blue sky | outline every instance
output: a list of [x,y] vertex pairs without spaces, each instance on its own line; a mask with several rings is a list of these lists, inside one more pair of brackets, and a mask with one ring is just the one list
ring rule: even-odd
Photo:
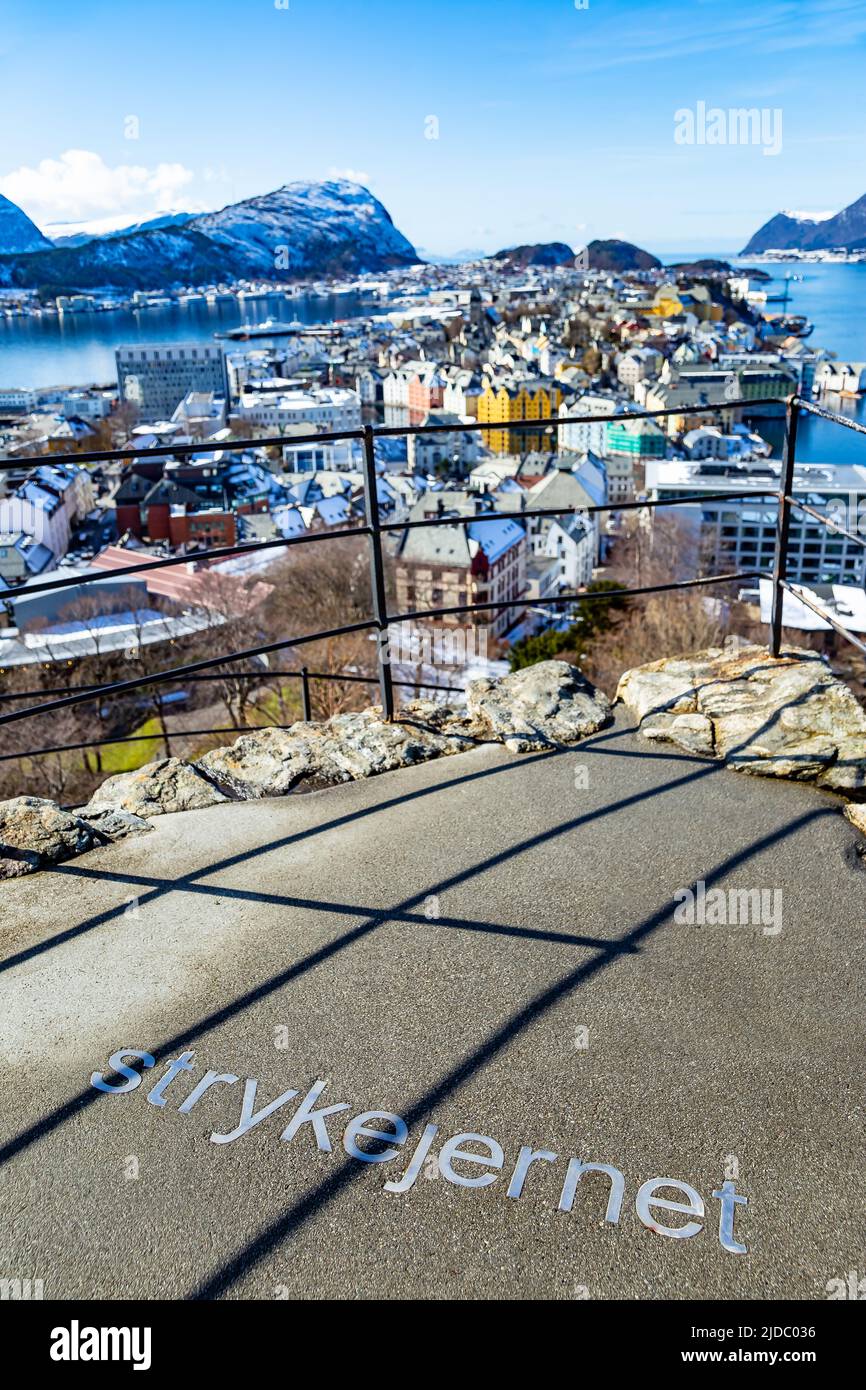
[[[416,245],[438,252],[560,238],[577,247],[598,236],[621,236],[657,251],[735,249],[777,209],[832,212],[866,192],[864,87],[865,0],[659,0],[589,0],[586,10],[567,0],[287,0],[146,0],[44,0],[13,11],[0,2],[0,188],[41,225],[100,219],[117,224],[168,208],[211,209],[299,178],[359,176],[386,205],[397,224]],[[701,103],[710,108],[758,107],[781,112],[781,151],[767,156],[759,145],[677,144],[674,114]]]

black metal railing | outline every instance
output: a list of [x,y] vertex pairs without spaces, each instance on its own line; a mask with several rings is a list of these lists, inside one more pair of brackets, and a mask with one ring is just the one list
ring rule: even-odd
[[[363,445],[365,523],[340,529],[208,549],[26,585],[27,596],[206,560],[210,561],[265,550],[365,536],[368,541],[372,602],[371,617],[317,632],[284,638],[115,682],[1,694],[3,704],[41,696],[39,703],[0,713],[0,726],[90,701],[163,684],[209,680],[260,679],[277,676],[301,680],[304,716],[310,718],[310,680],[377,684],[383,713],[389,721],[395,714],[395,688],[457,691],[457,687],[393,680],[387,642],[388,629],[396,623],[526,608],[526,597],[392,613],[387,605],[383,537],[389,533],[427,527],[464,525],[503,519],[545,519],[574,513],[575,507],[529,508],[517,513],[496,511],[392,521],[382,518],[377,488],[375,445],[376,437],[510,430],[544,430],[579,424],[598,424],[784,405],[786,412],[785,440],[779,488],[720,489],[670,498],[611,502],[579,508],[582,515],[731,500],[773,498],[779,503],[769,647],[773,656],[780,654],[783,593],[792,592],[863,652],[866,646],[798,592],[787,580],[786,566],[791,507],[798,507],[823,524],[866,546],[865,538],[847,531],[792,495],[799,412],[804,411],[863,434],[866,427],[794,395],[784,401],[772,396],[597,416],[557,416],[528,421],[477,421],[438,425],[362,427],[329,432],[224,441],[218,447],[225,451],[359,439]],[[377,674],[311,672],[305,667],[280,672],[265,670],[212,673],[214,669],[362,631],[377,632]],[[56,454],[0,461],[0,471],[67,464],[74,465],[213,453],[213,441],[194,444]],[[765,570],[757,569],[594,593],[576,592],[545,597],[540,603],[548,608],[767,578]],[[132,741],[128,735],[5,755],[2,760]],[[210,733],[244,733],[244,728],[157,732],[137,737],[158,741]]]

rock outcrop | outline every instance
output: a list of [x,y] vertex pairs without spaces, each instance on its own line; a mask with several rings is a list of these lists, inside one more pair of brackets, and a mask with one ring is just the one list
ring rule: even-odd
[[562,661],[546,661],[523,669],[497,680],[482,679],[470,683],[467,694],[469,714],[489,737],[506,744],[512,752],[572,743],[599,729],[610,718],[610,703],[605,695],[590,684],[578,669]]
[[734,652],[712,648],[687,657],[652,662],[623,674],[616,695],[638,719],[640,733],[647,739],[671,742],[691,753],[712,755],[736,770],[759,776],[774,776],[808,781],[858,800],[866,799],[866,713],[848,687],[835,677],[819,653],[787,648],[779,659],[772,659],[761,646],[749,646]]
[[79,815],[64,812],[52,802],[23,797],[0,804],[0,877],[29,872],[139,829],[147,829],[149,819],[162,814],[208,807],[222,802],[284,795],[298,786],[321,787],[364,778],[436,758],[460,753],[481,742],[502,742],[513,752],[572,744],[603,726],[610,718],[610,702],[573,667],[562,661],[547,661],[500,678],[470,682],[465,708],[419,700],[400,708],[398,722],[385,722],[378,707],[337,715],[324,722],[298,722],[286,730],[270,728],[243,733],[231,746],[212,749],[193,764],[173,757],[159,760],[130,773],[115,775],[102,784]]
[[243,735],[233,745],[212,750],[199,759],[197,766],[226,794],[244,799],[285,794],[302,781],[311,786],[324,786],[367,777],[466,749],[473,740],[459,728],[463,721],[451,710],[451,724],[438,713],[444,708],[424,701],[401,708],[399,724],[384,721],[378,708],[338,715],[324,723],[298,722],[288,730],[269,729]]
[[112,776],[98,788],[85,809],[85,813],[127,812],[146,818],[166,813],[205,808],[226,800],[226,796],[193,765],[177,758],[166,758],[146,765],[135,771]]
[[23,796],[0,803],[0,878],[17,877],[76,856],[98,845],[149,829],[147,822],[139,817],[122,812],[100,813],[90,818],[63,810],[51,800]]

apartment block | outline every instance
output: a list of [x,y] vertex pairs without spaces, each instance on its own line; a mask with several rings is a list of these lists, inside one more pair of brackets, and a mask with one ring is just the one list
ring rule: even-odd
[[[646,473],[647,496],[662,502],[686,495],[750,489],[755,496],[676,507],[675,513],[699,527],[702,573],[771,569],[775,552],[778,505],[774,496],[760,496],[763,491],[779,492],[779,466],[770,462],[750,465],[676,460],[648,462]],[[792,507],[787,562],[788,577],[791,581],[829,583],[863,584],[864,576],[864,547],[810,519],[808,515]],[[796,468],[792,494],[854,533],[866,537],[866,465],[837,465],[804,464]]]
[[140,420],[147,423],[170,418],[181,401],[191,392],[211,392],[218,397],[228,397],[224,353],[221,346],[197,343],[174,343],[170,345],[148,345],[140,344],[117,347],[115,355],[120,399],[137,407]]

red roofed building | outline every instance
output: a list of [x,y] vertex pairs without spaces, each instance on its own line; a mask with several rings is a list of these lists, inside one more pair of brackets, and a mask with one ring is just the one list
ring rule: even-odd
[[[148,593],[168,598],[183,607],[213,606],[215,584],[222,590],[237,587],[238,611],[255,606],[272,592],[272,585],[259,581],[250,586],[236,576],[220,572],[191,559],[187,564],[178,564],[142,572],[134,577],[145,584]],[[129,550],[116,546],[109,546],[91,560],[92,567],[107,570],[120,570],[142,564],[153,558],[147,550]]]

